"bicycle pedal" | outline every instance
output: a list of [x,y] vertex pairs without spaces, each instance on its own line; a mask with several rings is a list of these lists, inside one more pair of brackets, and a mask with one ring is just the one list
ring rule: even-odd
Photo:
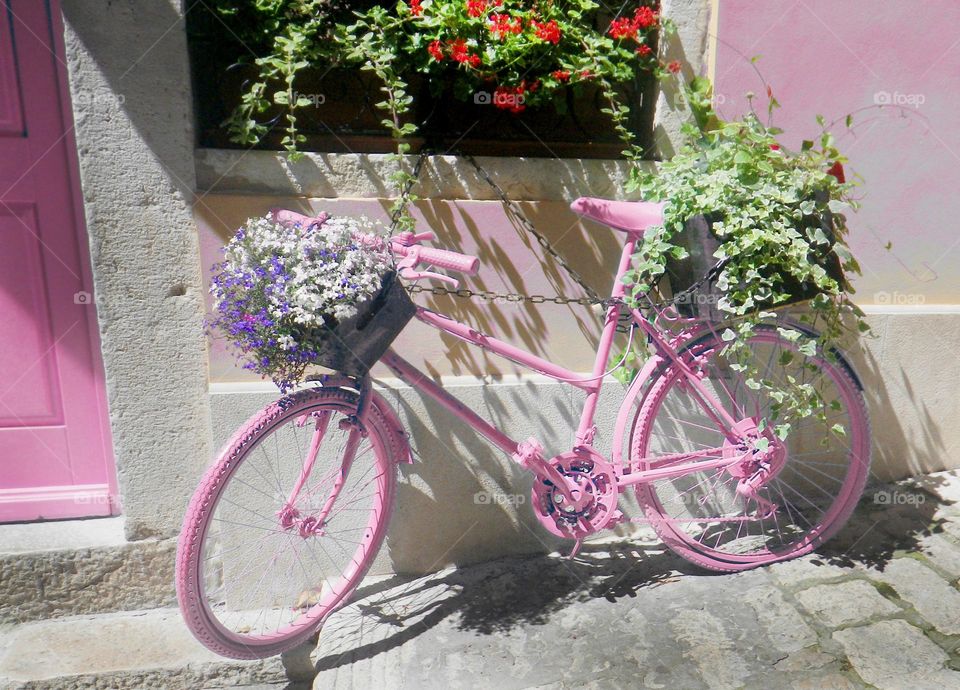
[[518,443],[516,452],[513,454],[513,458],[523,467],[529,467],[531,461],[543,458],[544,448],[535,438],[531,437],[526,441]]

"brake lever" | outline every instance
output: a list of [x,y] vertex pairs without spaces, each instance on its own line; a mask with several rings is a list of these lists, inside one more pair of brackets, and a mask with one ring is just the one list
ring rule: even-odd
[[417,234],[410,231],[405,231],[396,236],[391,239],[406,247],[410,247],[418,244],[424,241],[434,241],[436,238],[433,232],[425,232]]
[[459,280],[443,274],[427,271],[416,271],[411,268],[400,268],[400,276],[405,279],[413,281],[423,279],[433,279],[442,281],[451,284],[455,289],[459,288]]

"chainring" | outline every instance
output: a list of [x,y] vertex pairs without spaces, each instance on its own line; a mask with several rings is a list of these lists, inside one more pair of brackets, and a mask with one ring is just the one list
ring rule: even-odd
[[551,458],[548,462],[565,476],[571,478],[576,486],[575,494],[576,504],[564,505],[566,501],[561,493],[553,483],[545,479],[536,479],[532,493],[534,511],[543,526],[554,535],[565,538],[580,539],[602,530],[617,512],[618,489],[614,467],[598,453],[588,448],[580,448]]

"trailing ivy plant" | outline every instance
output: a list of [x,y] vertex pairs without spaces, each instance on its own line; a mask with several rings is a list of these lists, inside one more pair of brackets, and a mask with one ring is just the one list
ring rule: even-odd
[[[413,103],[409,82],[415,74],[426,77],[433,91],[469,101],[484,93],[494,106],[519,115],[528,108],[551,106],[563,110],[565,91],[595,85],[607,105],[603,108],[624,145],[624,156],[633,161],[645,157],[628,125],[630,108],[617,89],[643,71],[661,77],[679,69],[679,63],[661,64],[657,55],[658,35],[674,28],[660,17],[655,2],[628,2],[617,17],[608,22],[597,22],[599,4],[593,0],[414,0],[392,4],[352,3],[356,12],[345,21],[343,0],[248,0],[243,3],[217,2],[216,9],[226,22],[246,23],[240,37],[263,49],[254,60],[260,75],[251,82],[227,125],[234,142],[256,145],[276,123],[263,121],[265,114],[279,105],[283,107],[284,149],[296,156],[305,140],[297,126],[298,110],[314,104],[296,91],[297,77],[309,69],[332,64],[351,64],[375,74],[382,83],[382,98],[376,105],[385,115],[382,123],[397,142],[396,168],[390,179],[397,190],[410,189],[412,179],[401,155],[410,152],[409,138],[417,132],[417,126],[407,116]],[[402,230],[413,226],[406,207],[416,198],[411,194],[401,194],[393,210]]]
[[[249,146],[256,145],[277,123],[283,128],[284,136],[281,143],[286,151],[295,154],[305,139],[297,130],[298,109],[311,106],[315,103],[296,89],[296,79],[308,69],[336,64],[342,59],[342,46],[335,40],[337,28],[352,20],[355,9],[368,7],[369,2],[353,3],[346,0],[211,0],[190,11],[211,13],[216,17],[211,26],[237,42],[240,62],[253,62],[258,75],[249,81],[240,103],[224,124],[235,142]],[[278,106],[283,107],[280,120],[263,121],[265,114]]]
[[[594,15],[601,5],[591,0],[414,0],[398,2],[392,11],[376,5],[340,34],[343,44],[350,47],[347,59],[376,74],[383,83],[384,99],[376,105],[388,114],[383,124],[398,142],[398,154],[408,153],[410,146],[405,140],[417,131],[416,125],[404,118],[414,100],[408,89],[411,75],[426,75],[435,94],[448,91],[461,100],[489,98],[491,105],[520,115],[527,108],[552,104],[562,110],[561,94],[571,87],[596,84],[608,106],[603,109],[625,146],[624,155],[632,161],[644,156],[627,124],[630,110],[616,88],[644,70],[660,77],[679,69],[679,64],[662,65],[656,55],[657,37],[661,28],[671,31],[672,24],[662,21],[653,5],[638,3],[601,29],[595,28]],[[413,196],[402,195],[393,210],[403,229],[413,225],[406,208]],[[391,180],[398,189],[408,189],[412,178],[400,159]]]
[[[697,78],[684,89],[694,120],[683,127],[685,143],[675,155],[651,173],[635,167],[631,183],[647,201],[666,201],[664,224],[647,230],[636,254],[632,272],[624,279],[634,284],[632,300],[639,307],[643,295],[655,291],[670,262],[686,258],[685,237],[690,219],[702,215],[709,219],[719,247],[713,256],[723,264],[714,281],[721,294],[716,307],[730,322],[721,328],[727,358],[742,372],[750,389],[763,390],[771,399],[777,432],[785,438],[792,420],[814,415],[827,422],[824,402],[812,385],[795,380],[775,382],[749,364],[747,342],[757,324],[778,317],[769,309],[809,297],[809,307],[799,318],[821,334],[816,342],[796,329],[780,328],[782,336],[800,342],[804,354],[828,353],[851,329],[868,330],[861,311],[850,299],[853,289],[845,276],[861,272],[846,243],[847,229],[844,211],[858,207],[851,195],[853,183],[845,181],[842,165],[846,160],[835,146],[834,137],[817,117],[823,131],[817,141],[804,141],[798,151],[789,151],[776,140],[783,131],[763,123],[753,110],[738,120],[722,121],[711,106],[712,86],[707,79]],[[779,105],[770,93],[768,116]],[[831,237],[823,230],[824,218],[830,222]],[[628,361],[636,361],[637,353],[629,353]],[[633,375],[628,367],[625,380]]]

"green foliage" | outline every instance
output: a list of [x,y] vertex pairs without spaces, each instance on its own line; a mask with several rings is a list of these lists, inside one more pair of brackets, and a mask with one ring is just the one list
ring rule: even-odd
[[[226,123],[233,139],[245,145],[256,145],[274,124],[262,122],[263,115],[277,105],[283,106],[284,149],[296,156],[305,140],[297,127],[297,111],[312,104],[296,95],[297,77],[307,69],[325,65],[354,65],[375,74],[382,83],[382,99],[376,105],[386,114],[382,123],[397,142],[396,169],[390,180],[399,191],[408,188],[412,179],[402,156],[411,149],[407,141],[418,129],[406,116],[413,103],[408,82],[414,74],[426,76],[432,89],[467,101],[486,91],[495,106],[518,114],[527,108],[549,106],[564,109],[567,90],[592,85],[599,87],[614,128],[625,145],[625,155],[632,160],[643,156],[628,125],[630,110],[616,89],[642,71],[662,77],[668,73],[657,57],[656,44],[660,30],[673,31],[671,23],[661,21],[654,9],[642,2],[628,5],[617,20],[598,27],[597,14],[600,5],[592,0],[414,0],[389,5],[331,0],[248,0],[244,3],[217,2],[216,9],[225,21],[244,24],[241,38],[262,48],[255,60],[260,77],[250,82],[239,106]],[[400,214],[400,229],[409,229],[412,223],[406,209],[413,196],[402,196],[394,211]],[[347,4],[355,10],[351,18],[344,16]]]
[[[835,147],[833,136],[824,129],[818,142],[804,141],[799,151],[786,151],[775,138],[781,131],[763,124],[753,111],[737,121],[722,122],[711,106],[712,87],[707,79],[697,78],[684,90],[694,119],[684,127],[685,144],[672,159],[661,164],[656,172],[633,171],[632,183],[648,201],[667,201],[664,224],[650,229],[637,249],[633,270],[626,280],[633,285],[633,300],[655,289],[671,257],[682,258],[686,252],[681,242],[687,221],[697,215],[708,216],[720,245],[714,256],[726,261],[715,282],[723,294],[717,306],[733,323],[722,335],[729,344],[726,355],[740,361],[750,388],[763,389],[777,402],[774,409],[791,418],[823,413],[812,387],[792,381],[778,387],[749,366],[745,344],[756,324],[776,316],[769,309],[795,300],[800,286],[810,298],[808,312],[800,317],[822,333],[819,342],[804,342],[805,354],[830,351],[847,332],[850,319],[865,331],[860,310],[852,303],[850,283],[827,270],[831,263],[842,268],[843,274],[859,274],[860,268],[846,244],[847,226],[843,211],[858,207],[849,194],[853,186],[826,172],[834,164],[846,160]],[[823,217],[832,217],[833,243],[821,226]],[[770,112],[779,104],[770,96]]]

